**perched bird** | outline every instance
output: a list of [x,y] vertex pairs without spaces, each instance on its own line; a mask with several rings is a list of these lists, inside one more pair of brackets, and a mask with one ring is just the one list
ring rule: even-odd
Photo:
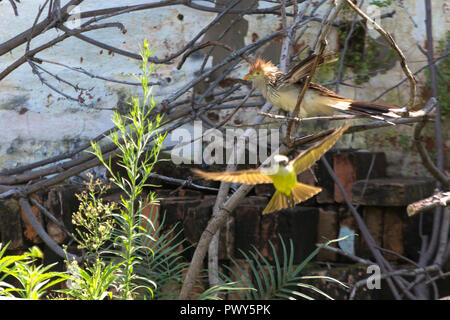
[[303,184],[297,181],[297,175],[311,167],[314,163],[336,143],[341,135],[347,130],[349,123],[342,127],[334,130],[330,135],[299,154],[291,161],[284,155],[274,155],[274,164],[267,168],[252,169],[236,171],[214,172],[207,172],[192,168],[192,172],[205,179],[212,180],[255,185],[256,184],[273,183],[276,190],[274,194],[262,214],[266,214],[286,208],[291,207],[314,196],[322,190],[321,188]]
[[[306,77],[311,71],[316,55],[312,55],[299,63],[287,73],[283,73],[273,64],[258,58],[250,66],[248,74],[244,76],[244,80],[251,80],[253,84],[272,105],[289,112],[294,112],[297,100],[302,90]],[[353,100],[340,95],[318,84],[311,82],[306,92],[300,107],[300,118],[316,116],[325,116],[332,115],[338,112],[348,113],[358,115],[363,115],[382,120],[396,118],[400,118],[402,113],[407,110],[404,108],[375,103],[359,101]],[[337,60],[326,61],[332,53],[328,52],[319,58],[318,66]]]

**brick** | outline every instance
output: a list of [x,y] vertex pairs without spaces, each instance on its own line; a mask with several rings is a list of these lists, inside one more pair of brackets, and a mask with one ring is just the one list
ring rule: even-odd
[[[280,221],[282,216],[279,215],[286,211],[282,210],[277,213],[273,214],[262,215],[260,221],[258,238],[256,243],[256,247],[260,250],[264,257],[265,257],[271,262],[275,261],[274,260],[272,247],[270,245],[269,240],[278,250],[277,254],[281,252],[281,248],[279,245],[279,234],[284,233],[280,225]],[[283,234],[284,241],[287,241],[285,234]]]
[[[420,234],[421,234],[420,229],[424,235],[430,236],[433,226],[434,214],[424,214],[422,215],[417,215],[410,217],[406,217],[404,223],[404,227],[402,231],[403,237],[404,255],[413,260],[413,261],[417,261],[419,258],[419,251],[421,247],[422,241]],[[403,209],[403,215],[405,215],[405,208],[401,206],[400,210]]]
[[[155,232],[153,231],[158,229],[160,225],[160,207],[159,203],[152,203],[150,204],[144,203],[144,207],[142,211],[142,215],[146,217],[149,221],[145,221],[145,219],[142,223],[141,226],[149,232],[147,233],[153,236],[151,237],[155,237]],[[149,245],[151,249],[152,243],[152,242],[154,242],[147,238],[143,240],[144,244]]]
[[[232,282],[238,282],[240,286],[247,287],[251,287],[246,278],[252,279],[251,274],[251,268],[246,259],[234,259],[238,266],[230,262],[229,267],[235,272],[233,273],[230,272],[230,277]],[[227,294],[227,300],[240,300],[239,294],[232,291]]]
[[[309,169],[301,173],[297,176],[298,181],[305,184],[313,186],[317,186],[318,184],[318,178],[316,177],[315,170],[315,164],[309,171]],[[301,206],[308,207],[316,206],[318,202],[317,199],[318,195],[317,195],[301,203]]]
[[50,189],[46,195],[42,195],[41,198],[46,200],[43,201],[43,205],[53,216],[64,224],[68,230],[73,232],[72,219],[72,214],[78,210],[79,205],[79,201],[76,197],[75,194],[82,192],[83,187],[76,185],[65,184],[56,186]]
[[[159,226],[160,207],[160,203],[152,203],[150,204],[144,203],[144,207],[142,211],[142,215],[143,215],[148,219],[150,220],[153,225],[154,229],[157,229]],[[147,228],[147,223],[144,223],[143,226],[146,230]]]
[[[333,158],[334,170],[338,179],[339,179],[350,198],[352,195],[352,184],[358,180],[366,179],[369,172],[372,157],[375,156],[375,161],[370,174],[370,179],[385,177],[386,175],[386,169],[387,163],[385,154],[381,152],[373,153],[375,152],[351,151],[347,151],[343,152],[337,152],[333,154]],[[334,190],[334,200],[339,203],[345,202],[344,198],[339,188],[335,185]]]
[[[318,161],[314,167],[315,173],[315,177],[316,175],[318,181],[317,185],[321,187],[322,191],[315,197],[318,204],[334,204],[334,190],[335,188],[333,180],[330,176],[327,170],[323,164],[322,161]],[[324,155],[332,168],[334,167],[333,160],[333,152],[328,152]]]
[[317,165],[314,165],[310,168],[312,169],[308,169],[300,173],[297,177],[298,181],[305,184],[312,185],[312,186],[316,185],[318,180],[315,174],[316,166]]
[[[183,221],[184,236],[188,242],[195,245],[199,240],[209,221],[212,215],[213,209],[216,200],[215,196],[210,198],[205,199],[197,206],[188,208],[187,212]],[[233,255],[234,245],[234,218],[230,215],[223,225],[220,230],[219,241],[219,260],[229,259]]]
[[156,188],[158,189],[154,190],[158,198],[164,198],[173,197],[173,190],[171,189],[166,189]]
[[[348,153],[344,153],[340,154],[334,154],[334,170],[337,177],[346,191],[349,196],[351,196],[351,189],[352,185],[357,179],[356,172],[354,164],[352,160]],[[335,201],[340,203],[344,202],[344,198],[339,188],[335,185],[334,189],[334,193],[333,197]]]
[[21,218],[20,214],[21,210],[18,201],[14,199],[9,199],[0,201],[0,239],[2,244],[5,245],[9,242],[8,250],[13,250],[20,249],[24,248],[24,242],[23,235]]
[[199,240],[209,221],[212,214],[213,208],[215,202],[215,198],[210,198],[203,201],[196,206],[190,207],[187,210],[185,216],[183,220],[183,226],[185,238],[192,244],[196,244]]
[[180,189],[178,192],[178,196],[181,197],[188,197],[196,199],[201,199],[202,197],[202,192],[194,190],[186,189]]
[[235,241],[235,220],[233,216],[229,216],[223,226],[222,226],[219,238],[219,260],[224,260],[232,258],[234,253]]
[[254,193],[258,196],[262,196],[271,197],[275,191],[273,184],[258,184],[254,186]]
[[262,217],[261,213],[267,203],[258,206],[242,204],[238,205],[234,211],[235,223],[235,251],[234,256],[237,258],[242,258],[242,255],[238,251],[239,248],[245,252],[247,252],[252,249],[252,244],[255,245],[259,244],[260,238],[260,221]]
[[[433,179],[425,178],[415,177],[413,178],[395,178],[371,179],[368,181],[356,181],[352,187],[352,192],[353,202],[356,203],[367,206],[406,206],[411,203],[432,195],[435,187],[435,183]],[[364,186],[366,191],[363,193]]]
[[[365,223],[377,246],[383,247],[384,218],[384,208],[380,207],[363,207],[362,212],[362,216]],[[369,249],[363,236],[360,234],[358,238],[357,255],[366,258],[373,257]]]
[[[21,217],[23,222],[23,226],[24,230],[23,233],[26,239],[30,240],[31,242],[35,244],[42,243],[42,241],[40,237],[33,227],[30,223],[23,210],[21,208]],[[31,205],[31,210],[32,208],[33,213],[36,217],[38,222],[42,225],[43,225],[43,218],[39,208],[37,206]]]
[[[375,154],[375,162],[370,175],[371,178],[386,177],[386,158],[384,153],[380,152],[372,153],[374,152],[357,151],[353,150],[345,151],[328,151],[325,156],[330,165],[345,188],[351,198],[351,187],[354,182],[358,180],[365,179],[369,170],[373,155]],[[318,185],[322,187],[322,192],[317,195],[316,200],[318,204],[331,204],[335,202],[342,203],[344,202],[343,196],[326,169],[322,162],[318,161],[315,166],[314,171],[318,181]]]
[[[240,202],[240,204],[249,205],[254,205],[259,207],[261,206],[265,207],[271,197],[257,196],[248,196]],[[263,210],[262,208],[261,212]]]
[[[386,211],[384,213],[384,221],[383,244],[383,248],[391,250],[401,255],[404,255],[403,232],[404,227],[404,223],[402,217],[404,214],[404,208],[386,208]],[[396,255],[387,253],[385,257],[390,260],[397,260],[400,258]]]
[[181,223],[183,221],[188,208],[197,206],[203,201],[187,197],[171,197],[169,198],[165,198],[160,200],[160,211],[165,217],[165,223],[167,227],[171,226],[179,222]]
[[[322,243],[334,239],[338,238],[338,231],[339,227],[338,220],[338,214],[336,210],[325,209],[323,208],[319,208],[319,212],[317,232],[317,243]],[[319,261],[325,261],[332,262],[337,261],[338,257],[336,252],[331,251],[323,249],[319,251],[319,252],[315,259]],[[336,243],[332,243],[331,246],[336,247],[337,245]]]
[[[169,230],[173,230],[170,237],[172,237],[181,232],[181,237],[184,237],[183,221],[189,208],[197,206],[202,202],[200,200],[189,198],[175,197],[171,198],[160,199],[160,222],[164,219],[164,223],[161,230],[163,234],[169,231]],[[182,254],[185,255],[187,259],[190,259],[188,251]],[[187,244],[187,243],[177,249],[181,251]]]
[[243,258],[237,249],[247,252],[255,246],[270,262],[274,262],[273,252],[269,242],[270,240],[273,244],[280,259],[282,258],[282,248],[279,239],[279,235],[281,235],[289,250],[289,240],[292,239],[294,246],[294,263],[299,263],[305,259],[315,248],[317,237],[318,208],[298,206],[267,215],[260,214],[268,202],[257,205],[239,205],[235,211],[235,258]]

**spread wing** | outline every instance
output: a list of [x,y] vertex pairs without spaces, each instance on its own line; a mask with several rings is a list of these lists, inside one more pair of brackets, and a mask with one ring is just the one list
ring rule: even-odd
[[338,140],[347,129],[350,125],[350,123],[346,123],[343,127],[333,130],[335,131],[325,138],[309,148],[298,155],[290,162],[293,166],[296,174],[300,173],[311,167],[315,162],[319,160],[321,156],[327,152]]
[[[311,72],[315,59],[317,55],[313,54],[306,58],[300,62],[295,66],[287,73],[283,76],[283,80],[289,83],[296,83],[302,80]],[[328,51],[323,53],[323,54],[319,59],[318,63],[318,67],[325,64],[333,62],[337,60],[337,58],[329,60],[329,57],[334,56],[334,52]]]
[[218,181],[238,183],[254,185],[255,184],[272,183],[272,181],[268,175],[264,174],[258,169],[253,169],[236,171],[214,172],[207,172],[196,169],[192,169],[192,172],[201,177],[205,179]]

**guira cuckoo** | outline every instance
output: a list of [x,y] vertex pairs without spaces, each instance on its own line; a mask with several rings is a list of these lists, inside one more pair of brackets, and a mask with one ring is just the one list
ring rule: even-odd
[[[302,90],[306,77],[311,71],[316,56],[312,55],[296,65],[287,73],[281,72],[273,63],[265,61],[259,57],[250,65],[248,74],[244,76],[244,80],[251,80],[254,86],[260,91],[264,98],[268,100],[275,106],[291,113],[295,110],[298,98]],[[400,118],[402,113],[407,110],[404,108],[376,103],[353,100],[338,94],[316,83],[311,82],[300,106],[300,115],[294,115],[303,118],[317,116],[330,116],[340,112],[350,114],[359,115],[363,115],[382,120],[396,118]],[[326,61],[327,57],[333,54],[329,52],[320,57],[318,62],[318,66],[337,60]]]

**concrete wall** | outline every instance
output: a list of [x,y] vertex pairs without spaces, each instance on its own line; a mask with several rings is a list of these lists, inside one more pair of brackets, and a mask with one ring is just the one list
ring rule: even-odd
[[[43,159],[75,147],[111,127],[111,111],[84,107],[59,95],[41,83],[28,64],[24,64],[0,82],[0,170]],[[200,12],[181,5],[123,15],[109,20],[122,22],[127,30],[126,35],[115,29],[93,31],[85,34],[95,39],[137,53],[139,44],[145,37],[156,50],[154,56],[163,57],[181,48],[203,27],[215,17],[214,13]],[[93,73],[122,80],[136,81],[129,73],[138,71],[138,61],[102,50],[75,38],[70,38],[36,56],[81,68]],[[416,153],[411,152],[411,127],[398,127],[367,132],[343,139],[340,145],[387,152],[390,173],[422,176],[425,172]],[[424,0],[404,0],[417,26],[413,25],[405,11],[394,1],[390,8],[382,9],[380,14],[396,10],[394,17],[381,20],[382,26],[392,34],[408,59],[410,68],[414,71],[426,64],[426,60],[415,44],[425,45]],[[88,76],[46,63],[45,68],[59,76],[90,90],[82,97],[97,108],[110,108],[122,104],[125,97],[138,92],[138,88],[92,79]],[[19,16],[15,17],[8,1],[0,1],[0,43],[31,27],[39,5],[43,4],[44,0],[23,0],[18,4]],[[357,88],[342,86],[340,93],[352,98],[370,100],[405,77],[397,61],[392,68],[385,72],[377,74]],[[155,98],[161,100],[192,78],[201,60],[192,59],[179,71],[172,65],[161,65],[155,74],[156,78],[164,81],[164,85],[154,87]],[[279,17],[271,15],[248,16],[239,26],[239,30],[228,40],[238,45],[248,44],[257,37],[262,37],[280,26]],[[450,12],[444,1],[433,1],[433,27],[436,49],[440,40],[444,39],[450,24]],[[379,102],[403,104],[408,101],[408,87],[406,83],[384,96]],[[0,71],[21,56],[25,50],[25,44],[0,58]],[[52,30],[32,40],[31,46],[35,47],[53,37],[58,32]],[[107,1],[107,7],[145,3],[149,1],[125,0]],[[315,38],[318,23],[312,22],[303,40],[308,44]],[[44,75],[57,88],[73,96],[79,95],[73,89]],[[81,12],[101,8],[101,1],[87,1],[80,6]],[[263,54],[270,57],[278,52],[280,43],[275,42],[265,48]],[[243,63],[240,69],[234,72],[235,77],[241,77],[246,71],[247,66]],[[336,31],[330,37],[330,48],[336,48]],[[206,39],[214,35],[208,32]],[[423,73],[418,79],[424,81]],[[419,85],[419,99],[422,92]]]

